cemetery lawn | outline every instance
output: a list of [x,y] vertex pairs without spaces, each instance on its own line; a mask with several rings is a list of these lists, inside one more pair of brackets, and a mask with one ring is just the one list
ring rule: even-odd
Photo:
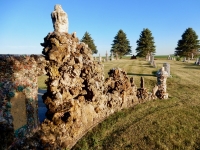
[[129,77],[133,76],[136,84],[139,88],[140,82],[140,77],[143,76],[145,80],[145,87],[151,90],[156,83],[155,72],[166,62],[170,63],[171,67],[171,72],[172,78],[167,78],[167,90],[169,94],[169,99],[165,100],[154,100],[139,104],[132,108],[125,109],[110,116],[90,131],[81,139],[78,142],[73,148],[75,150],[120,150],[124,149],[135,150],[148,150],[157,149],[161,150],[184,149],[200,149],[200,66],[194,65],[194,61],[186,62],[168,60],[161,58],[156,58],[157,68],[154,68],[148,64],[145,60],[141,59],[134,60],[126,59],[116,60],[104,63],[105,72],[105,76],[108,77],[107,72],[112,68],[119,67],[124,69],[127,73]]

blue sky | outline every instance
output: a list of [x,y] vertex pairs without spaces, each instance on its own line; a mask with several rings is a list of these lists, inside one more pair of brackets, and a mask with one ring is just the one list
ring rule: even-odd
[[185,30],[190,27],[200,36],[200,0],[72,0],[4,0],[0,0],[0,54],[41,54],[42,48],[39,44],[43,42],[43,39],[48,33],[53,31],[53,27],[50,15],[53,10],[55,4],[61,4],[64,11],[68,14],[69,26],[69,33],[76,32],[79,39],[81,39],[86,31],[90,33],[100,54],[105,55],[106,51],[110,52],[114,37],[121,28],[126,34],[132,48],[133,55],[137,46],[136,43],[143,28],[147,28],[151,30],[156,46],[156,55],[173,54],[178,41]]

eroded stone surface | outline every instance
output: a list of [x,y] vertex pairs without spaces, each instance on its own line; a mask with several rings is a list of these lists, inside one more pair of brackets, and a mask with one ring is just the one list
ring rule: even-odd
[[59,4],[55,5],[54,10],[51,15],[52,20],[54,29],[54,31],[61,32],[68,32],[68,17],[66,13],[62,8],[61,5],[57,5]]
[[167,86],[166,80],[167,81],[168,74],[165,70],[163,66],[157,73],[156,76],[157,74],[157,81],[158,89],[156,93],[156,96],[160,99],[168,99]]

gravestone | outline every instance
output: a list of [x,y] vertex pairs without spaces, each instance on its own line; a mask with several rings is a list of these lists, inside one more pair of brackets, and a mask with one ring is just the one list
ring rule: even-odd
[[116,52],[116,60],[118,60],[118,54]]
[[171,56],[169,54],[168,59],[169,60],[171,60]]
[[194,58],[194,54],[192,52],[191,57],[192,61]]
[[171,76],[170,73],[170,64],[169,63],[165,63],[163,64],[164,70],[168,73],[168,77]]
[[157,68],[157,66],[155,60],[153,60],[153,67],[156,68]]
[[197,64],[198,66],[199,62],[199,58],[196,58],[195,64]]
[[103,61],[102,60],[100,54],[99,55],[99,62]]
[[150,54],[148,52],[145,58],[146,60],[146,61],[150,62]]
[[154,55],[151,56],[151,60],[150,64],[153,65],[154,57]]
[[111,61],[115,60],[114,59],[113,52],[111,52]]
[[108,61],[108,55],[106,50],[106,61]]
[[161,99],[168,99],[167,86],[166,82],[167,80],[168,74],[165,70],[163,66],[157,73],[156,75],[157,77],[157,83],[158,89],[156,93],[156,96]]

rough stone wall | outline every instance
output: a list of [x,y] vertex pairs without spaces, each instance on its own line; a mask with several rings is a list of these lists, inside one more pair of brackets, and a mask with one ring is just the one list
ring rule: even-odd
[[86,44],[79,42],[74,33],[71,35],[67,33],[54,32],[49,34],[44,39],[44,43],[41,45],[44,46],[43,53],[45,56],[47,61],[46,72],[49,77],[47,85],[47,91],[43,97],[44,102],[47,106],[48,110],[46,114],[47,118],[41,126],[41,138],[44,145],[51,145],[51,147],[58,146],[67,147],[73,144],[76,139],[81,135],[97,121],[105,115],[102,116],[105,97],[103,94],[103,80],[104,82],[103,66],[97,62],[93,61],[92,53]]
[[104,82],[104,73],[102,64],[93,60],[92,53],[86,44],[80,43],[74,32],[73,34],[53,32],[47,35],[44,39],[44,43],[40,44],[44,47],[43,52],[46,62],[46,72],[49,78],[46,83],[47,85],[47,91],[43,96],[43,100],[47,107],[47,111],[46,115],[47,119],[41,124],[41,128],[34,135],[16,143],[13,146],[14,149],[57,149],[70,148],[86,133],[104,119],[111,114],[124,108],[131,107],[139,103],[156,98],[156,93],[158,89],[156,85],[152,93],[148,92],[144,85],[144,80],[142,77],[140,88],[137,88],[134,82],[133,78],[128,78],[125,71],[119,68],[114,68],[109,71],[109,76]]
[[104,82],[103,66],[99,62],[93,61],[92,53],[86,44],[79,42],[74,33],[71,35],[67,33],[54,32],[48,34],[44,39],[44,43],[40,44],[44,46],[43,53],[47,61],[46,71],[49,78],[47,82],[47,91],[43,97],[44,102],[47,106],[48,110],[46,114],[47,118],[42,124],[39,134],[40,143],[42,148],[71,148],[86,132],[111,114],[124,108],[131,107],[138,103],[137,92],[137,88],[134,83],[133,78],[129,81],[129,80],[124,71],[119,68],[110,69],[109,76]]
[[[158,85],[153,91],[151,95],[144,86],[144,81],[141,77],[141,86],[138,90],[134,82],[133,77],[129,80],[125,72],[119,68],[114,68],[110,70],[108,78],[104,81],[104,76],[103,65],[99,62],[93,61],[92,52],[85,43],[80,43],[75,33],[69,34],[68,35],[67,30],[63,29],[67,21],[65,21],[60,24],[64,26],[54,25],[54,32],[48,34],[44,39],[44,43],[40,44],[43,46],[43,53],[46,60],[46,72],[48,76],[48,80],[46,81],[47,87],[47,91],[43,96],[43,100],[47,107],[47,111],[46,115],[47,119],[41,124],[41,128],[34,135],[15,143],[11,149],[19,150],[26,149],[54,149],[52,150],[70,148],[86,133],[109,115],[124,108],[131,107],[140,102],[144,102],[151,99],[152,95],[156,97],[156,93],[158,89]],[[62,10],[60,5],[57,5],[51,19],[58,19],[58,23],[60,23],[58,18],[61,17],[61,18],[66,16],[58,10]],[[159,85],[160,89],[164,87]],[[54,24],[56,20],[53,21]]]
[[48,110],[46,114],[47,118],[41,125],[41,129],[31,138],[27,138],[24,142],[18,142],[15,146],[16,149],[29,149],[34,147],[41,148],[61,149],[61,147],[66,148],[71,148],[76,142],[79,139],[89,130],[111,114],[122,109],[123,108],[130,107],[138,103],[138,99],[136,95],[137,89],[132,78],[130,82],[123,69],[115,68],[109,71],[109,79],[108,77],[104,83],[104,74],[103,67],[99,62],[93,61],[92,53],[86,44],[79,42],[74,33],[71,35],[67,33],[54,32],[48,34],[44,39],[44,43],[40,44],[44,46],[43,53],[46,59],[46,71],[49,78],[47,82],[47,91],[43,97],[44,102],[47,106]]
[[[1,134],[0,135],[0,149],[4,149],[12,143],[15,137],[19,137],[20,138],[30,133],[38,127],[37,102],[37,93],[38,89],[37,82],[37,76],[42,73],[44,67],[41,66],[43,63],[39,61],[40,57],[35,55],[30,56],[26,55],[0,55],[0,130]],[[25,125],[21,129],[16,130],[21,124]],[[27,118],[22,118],[22,115],[19,113],[24,113]],[[19,105],[16,107],[11,108],[13,104],[14,106],[17,102]],[[22,103],[24,103],[24,108],[22,108]],[[22,99],[19,98],[19,95],[21,95]],[[14,114],[15,118],[12,118]],[[14,131],[16,132],[14,136]]]

